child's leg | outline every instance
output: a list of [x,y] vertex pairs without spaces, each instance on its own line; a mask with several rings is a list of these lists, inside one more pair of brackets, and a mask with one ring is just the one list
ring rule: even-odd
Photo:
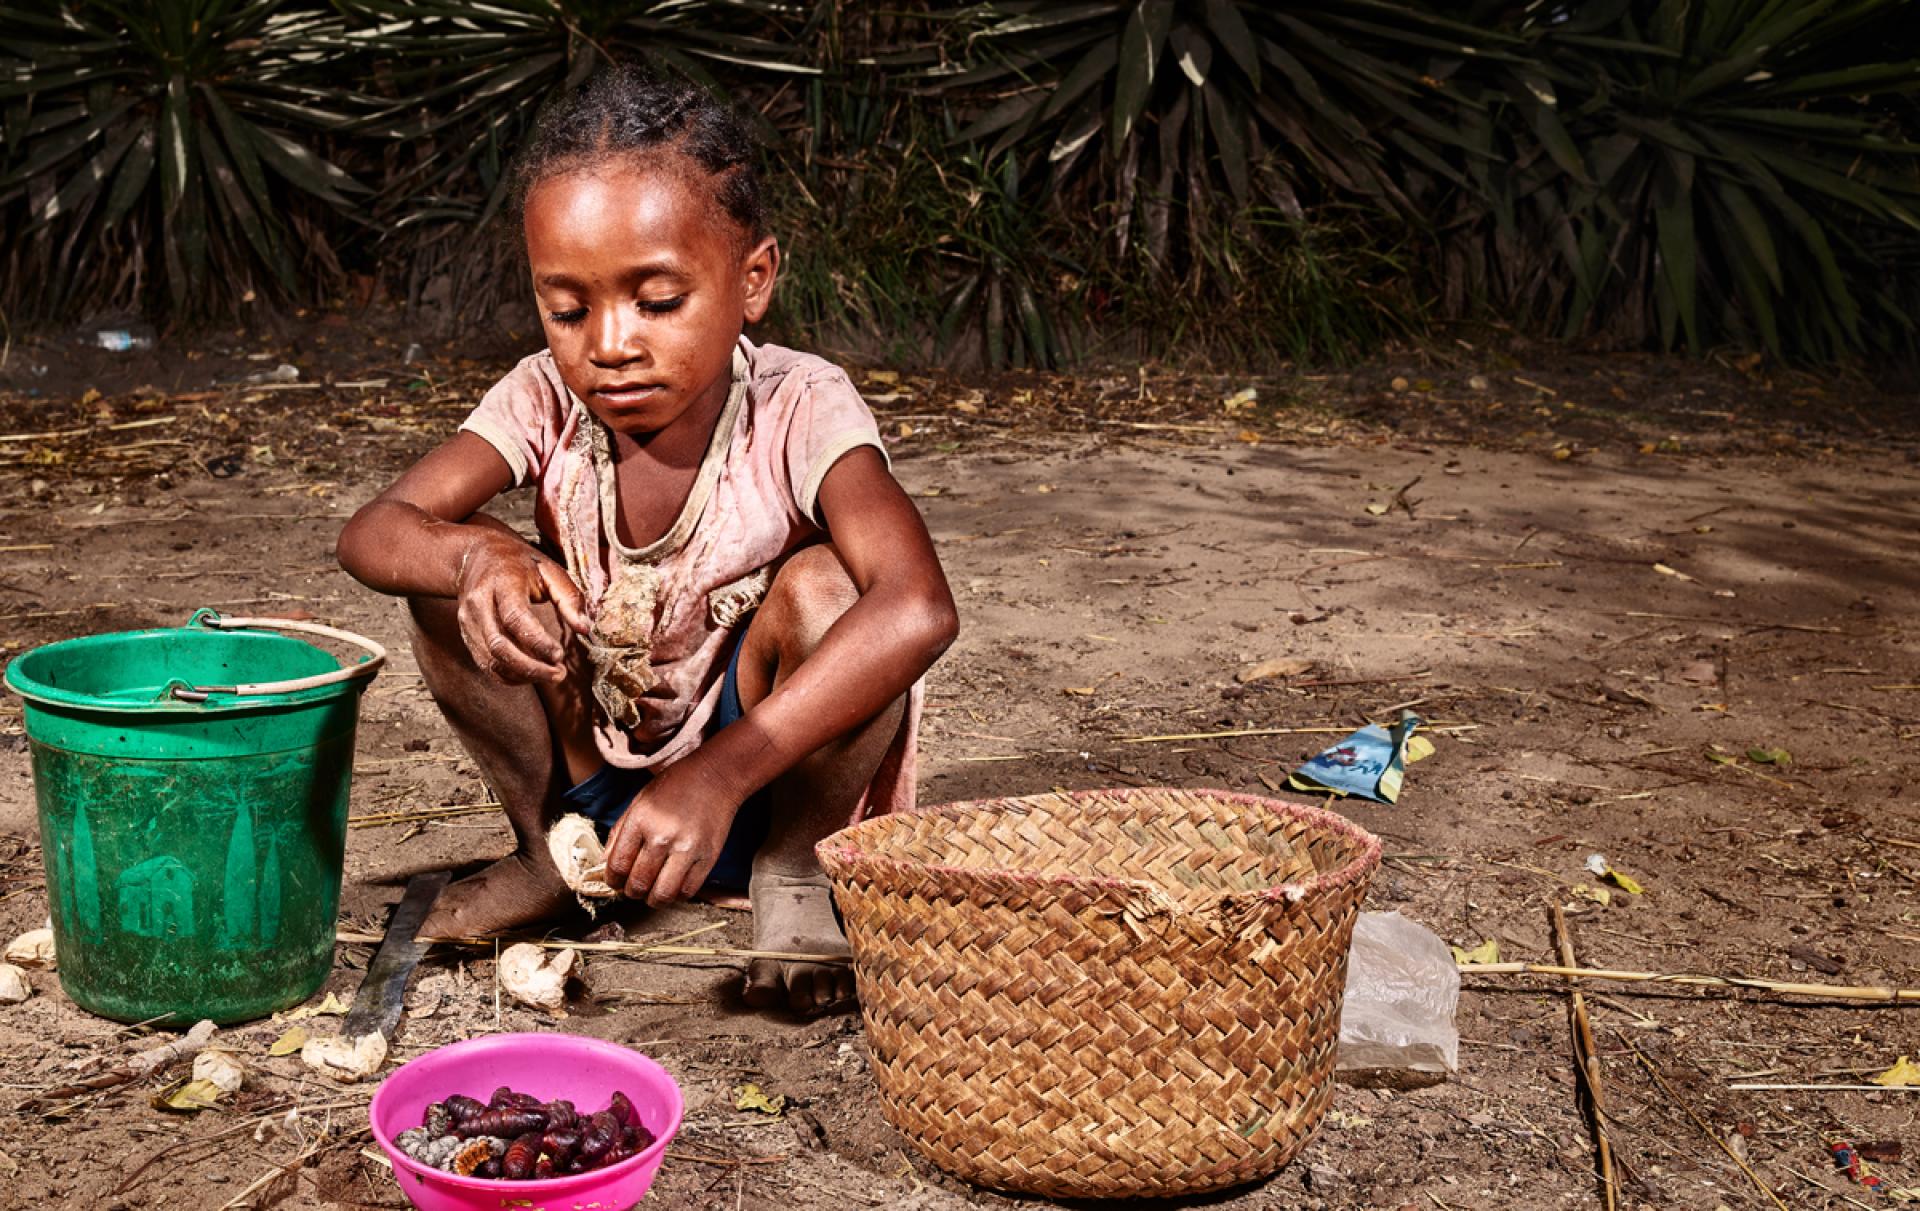
[[[455,600],[416,597],[407,601],[413,621],[412,650],[427,686],[453,730],[500,801],[517,840],[515,852],[445,889],[420,931],[422,936],[470,936],[498,932],[542,920],[573,905],[574,900],[553,866],[544,839],[559,797],[569,786],[592,773],[601,761],[592,744],[584,687],[579,678],[559,686],[507,685],[476,666],[460,634]],[[557,636],[561,626],[549,607],[534,608]]]
[[[755,949],[834,954],[847,954],[846,941],[834,914],[828,882],[814,854],[815,843],[847,824],[898,731],[906,705],[903,697],[853,733],[823,748],[771,784],[772,818],[769,837],[754,859],[751,889]],[[827,630],[859,597],[834,548],[823,544],[799,551],[781,568],[744,636],[737,677],[742,704],[749,711],[816,651]],[[747,1002],[760,1007],[787,1006],[803,1014],[850,1002],[855,992],[851,970],[843,965],[757,960],[748,968]]]

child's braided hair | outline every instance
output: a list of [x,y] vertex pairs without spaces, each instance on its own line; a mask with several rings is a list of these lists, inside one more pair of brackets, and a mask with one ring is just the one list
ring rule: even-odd
[[675,153],[704,174],[718,204],[739,227],[743,243],[752,243],[765,234],[766,207],[753,159],[754,141],[742,116],[694,83],[664,78],[632,65],[620,64],[601,69],[584,84],[544,109],[516,163],[512,199],[515,215],[523,214],[529,192],[545,178],[621,155]]

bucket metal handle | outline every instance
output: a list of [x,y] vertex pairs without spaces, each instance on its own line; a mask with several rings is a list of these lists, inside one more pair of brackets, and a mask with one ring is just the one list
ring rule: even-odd
[[370,654],[365,659],[327,673],[276,682],[202,686],[171,683],[168,688],[174,698],[188,702],[204,702],[212,693],[240,697],[277,695],[321,687],[373,676],[385,663],[388,654],[380,643],[354,633],[316,623],[272,618],[226,618],[211,609],[200,609],[189,620],[187,626],[204,626],[220,630],[267,629],[315,635],[362,648]]

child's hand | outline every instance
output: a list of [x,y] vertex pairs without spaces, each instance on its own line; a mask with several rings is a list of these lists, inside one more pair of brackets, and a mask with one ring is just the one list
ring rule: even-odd
[[551,602],[565,627],[582,634],[590,628],[581,594],[564,569],[516,538],[488,533],[479,538],[465,551],[457,579],[458,617],[461,635],[477,666],[510,685],[540,680],[558,682],[568,677],[564,645],[529,607],[534,603]]
[[717,860],[744,796],[724,784],[697,752],[674,764],[647,784],[614,826],[606,853],[608,883],[631,899],[645,898],[655,908],[691,896],[701,888]]

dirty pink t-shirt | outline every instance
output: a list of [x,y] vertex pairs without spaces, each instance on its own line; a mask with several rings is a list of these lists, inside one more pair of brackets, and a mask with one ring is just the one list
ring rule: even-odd
[[[715,714],[738,622],[759,603],[781,561],[800,547],[831,538],[816,510],[818,489],[832,465],[851,450],[870,445],[886,456],[872,412],[842,370],[820,358],[774,345],[756,345],[742,337],[733,360],[734,383],[683,509],[667,535],[643,548],[628,548],[617,539],[613,467],[607,430],[564,385],[548,350],[526,358],[490,390],[461,427],[489,442],[509,466],[516,486],[536,487],[535,522],[548,545],[559,552],[595,616],[621,563],[649,565],[659,574],[650,657],[657,683],[633,700],[638,721],[626,729],[596,711],[598,748],[609,764],[631,768],[664,768],[698,746]],[[868,790],[858,816],[912,808],[914,800],[914,756],[923,687],[915,684],[899,733]]]

